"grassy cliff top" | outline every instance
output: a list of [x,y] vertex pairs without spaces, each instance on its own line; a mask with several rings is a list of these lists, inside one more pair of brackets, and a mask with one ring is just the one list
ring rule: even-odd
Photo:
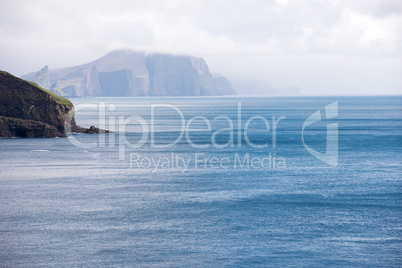
[[73,105],[70,100],[69,100],[54,93],[41,87],[35,83],[30,81],[24,80],[27,82],[43,91],[49,94],[50,94],[51,98],[56,101],[56,103],[63,105],[72,106],[74,106]]
[[[54,93],[39,86],[35,83],[30,81],[24,80],[22,80],[37,88],[40,90],[45,92],[50,95],[51,98],[57,103],[63,105],[69,106],[73,106],[73,105],[70,100],[67,99],[57,95]],[[6,76],[6,75],[15,77],[16,78],[21,79],[5,71],[1,71],[0,69],[0,75],[2,76]]]

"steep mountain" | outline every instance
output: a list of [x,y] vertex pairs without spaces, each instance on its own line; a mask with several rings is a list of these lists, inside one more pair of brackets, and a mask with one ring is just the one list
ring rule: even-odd
[[232,92],[232,95],[235,95],[236,93],[235,89],[233,89],[231,83],[227,78],[220,74],[214,74],[212,75],[214,80],[215,86],[218,90],[218,94],[216,95],[227,95],[226,92]]
[[[66,137],[66,133],[73,132],[93,133],[101,131],[93,127],[90,129],[85,129],[76,125],[74,118],[74,107],[69,100],[56,95],[40,87],[35,83],[23,80],[3,71],[0,71],[0,137]],[[41,70],[43,75],[47,71]]]
[[35,82],[39,85],[61,96],[127,96],[198,96],[231,95],[236,94],[227,79],[220,75],[212,75],[205,61],[201,58],[156,53],[150,54],[129,50],[115,50],[99,59],[89,63],[82,65],[54,70],[50,70],[46,67],[38,72],[25,75],[21,78]]
[[40,71],[36,73],[32,80],[33,81],[37,84],[44,88],[50,88],[49,73],[49,71],[48,66],[43,67]]

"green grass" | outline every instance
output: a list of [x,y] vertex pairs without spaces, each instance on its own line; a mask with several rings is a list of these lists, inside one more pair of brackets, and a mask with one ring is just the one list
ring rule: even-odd
[[[73,106],[73,105],[70,100],[67,99],[57,95],[57,94],[54,93],[41,87],[35,83],[33,82],[21,79],[26,82],[49,94],[54,101],[59,104],[69,106]],[[19,79],[21,78],[19,78],[5,71],[0,70],[0,74],[3,75],[10,75]]]
[[27,82],[43,91],[51,95],[51,98],[56,101],[56,103],[63,105],[69,106],[73,106],[73,105],[70,100],[67,99],[57,95],[54,93],[41,87],[35,83],[30,81],[24,80]]

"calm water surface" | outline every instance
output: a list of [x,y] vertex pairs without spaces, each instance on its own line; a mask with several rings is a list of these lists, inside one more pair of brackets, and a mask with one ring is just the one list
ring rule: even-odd
[[[78,267],[82,266],[99,267],[207,267],[360,266],[402,267],[402,97],[385,97],[215,98],[109,98],[73,99],[75,106],[88,108],[77,111],[76,120],[81,126],[99,125],[99,111],[91,109],[89,103],[106,105],[106,128],[118,128],[112,121],[126,120],[126,126],[115,134],[103,135],[76,134],[67,139],[0,139],[0,267]],[[313,113],[334,101],[339,101],[338,117],[316,123],[305,129],[304,142],[318,152],[325,153],[327,123],[339,123],[339,165],[332,167],[310,155],[303,145],[301,134],[303,122]],[[265,117],[270,126],[269,131],[261,118],[251,121],[245,136],[245,123],[253,116]],[[272,117],[285,116],[277,123],[275,147],[273,140]],[[186,124],[197,115],[189,126],[190,131],[180,139],[183,120]],[[134,114],[144,119],[145,128],[133,119]],[[160,104],[155,109],[153,122],[150,104]],[[248,156],[254,165],[241,162]],[[233,131],[217,131],[230,127],[233,122]],[[265,148],[255,148],[247,143],[246,136],[252,144]],[[142,135],[147,138],[139,145]],[[159,161],[158,168],[152,161]],[[74,142],[85,146],[74,146]]]

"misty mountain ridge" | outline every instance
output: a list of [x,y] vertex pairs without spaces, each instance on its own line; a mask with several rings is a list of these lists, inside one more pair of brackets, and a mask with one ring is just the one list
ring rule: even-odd
[[220,74],[211,74],[204,59],[190,56],[162,54],[158,53],[147,53],[124,49],[125,50],[115,50],[100,58],[87,64],[52,70],[46,66],[38,72],[30,73],[22,76],[23,79],[29,80],[61,96],[79,97],[94,96],[106,96],[110,97],[127,96],[201,96],[232,95],[236,94],[228,80]]

